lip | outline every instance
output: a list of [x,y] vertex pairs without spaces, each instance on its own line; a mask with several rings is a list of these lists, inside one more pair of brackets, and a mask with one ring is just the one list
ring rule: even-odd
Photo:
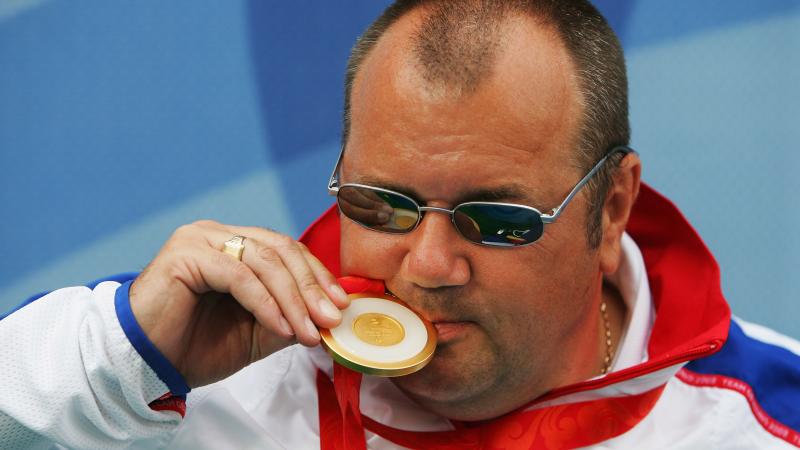
[[466,334],[470,325],[470,322],[455,322],[442,321],[438,322],[432,322],[437,332],[437,336],[439,343],[445,343],[459,338]]
[[[416,311],[425,319],[432,323],[437,332],[437,340],[439,344],[454,340],[464,335],[471,324],[471,322],[467,321],[447,320],[449,319],[442,317],[434,317],[422,311]],[[395,298],[401,299],[400,298],[385,285],[385,293]]]

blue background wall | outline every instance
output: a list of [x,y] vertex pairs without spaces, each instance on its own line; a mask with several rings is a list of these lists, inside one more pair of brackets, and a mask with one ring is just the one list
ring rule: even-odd
[[[80,283],[111,273],[142,269],[175,227],[200,218],[265,226],[296,235],[330,203],[324,188],[338,148],[343,74],[347,53],[355,38],[388,2],[374,0],[273,2],[258,0],[200,2],[185,0],[162,2],[7,0],[0,2],[0,256],[0,312],[38,291]],[[675,200],[704,237],[722,265],[724,289],[737,314],[800,338],[800,234],[800,181],[800,82],[800,2],[793,0],[699,0],[687,3],[647,0],[597,1],[621,37],[629,61],[633,140],[645,163],[644,179]]]

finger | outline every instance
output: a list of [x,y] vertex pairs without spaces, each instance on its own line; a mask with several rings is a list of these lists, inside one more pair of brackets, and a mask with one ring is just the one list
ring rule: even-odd
[[[296,246],[306,260],[319,285],[330,300],[341,309],[349,305],[349,301],[347,295],[342,288],[333,274],[309,251],[307,247],[298,241],[291,240],[291,244]],[[250,236],[260,242],[279,246],[287,237],[273,231],[262,228],[254,227],[250,227],[228,226],[225,231],[240,234],[244,236]]]
[[349,298],[334,276],[317,257],[313,255],[309,249],[301,242],[297,242],[311,269],[314,273],[316,278],[324,288],[330,299],[342,310],[351,304]]
[[[322,298],[322,292],[321,288],[313,289],[314,280],[308,280],[314,275],[306,275],[293,273],[290,267],[298,265],[295,260],[298,256],[285,254],[289,251],[285,249],[278,250],[274,247],[263,244],[252,238],[244,250],[243,261],[250,266],[262,282],[274,295],[282,312],[294,329],[300,342],[310,346],[317,345],[320,337],[315,323],[328,327],[336,326],[341,317],[337,309],[326,299]],[[327,307],[320,305],[326,303],[331,306]]]
[[224,253],[208,248],[200,248],[192,251],[193,255],[188,259],[196,265],[197,270],[208,290],[230,294],[242,307],[253,315],[259,325],[277,335],[287,339],[294,335],[292,328],[282,312],[274,297],[252,270],[247,265]]
[[[228,226],[216,226],[212,223],[207,232],[209,243],[212,247],[222,248],[224,241],[234,234],[245,236],[245,241],[242,261],[250,267],[275,298],[283,313],[297,334],[300,342],[306,345],[317,345],[319,337],[315,324],[328,328],[338,325],[342,318],[337,305],[346,306],[348,302],[346,295],[332,274],[315,258],[315,269],[310,265],[302,245],[287,236],[260,228]],[[336,298],[337,302],[332,302],[330,298]]]
[[244,250],[242,256],[242,262],[250,268],[275,299],[281,311],[295,332],[299,342],[309,346],[318,345],[320,337],[316,324],[325,327],[335,327],[341,318],[338,308],[329,300],[317,283],[302,254],[295,245],[294,255],[292,251],[291,239],[280,234],[267,231],[262,235],[273,242],[265,243],[253,237],[253,233],[238,227],[226,227],[227,231],[209,229],[208,233],[213,246],[215,242],[224,242],[233,234],[245,236]]
[[[280,235],[274,235],[273,242],[267,243],[266,248],[260,248],[254,253],[263,258],[270,259],[276,254],[289,272],[304,300],[314,322],[326,327],[332,327],[337,325],[341,319],[341,314],[338,308],[325,291],[323,286],[335,281],[330,274],[328,279],[319,280],[309,264],[299,243],[290,238]],[[262,245],[260,241],[256,241],[257,247]]]

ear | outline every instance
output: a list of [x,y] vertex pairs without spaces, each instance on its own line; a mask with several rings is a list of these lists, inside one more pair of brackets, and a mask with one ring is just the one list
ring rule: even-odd
[[602,226],[603,232],[599,252],[600,269],[605,274],[615,273],[619,265],[621,254],[621,240],[631,211],[639,191],[641,170],[641,161],[636,153],[631,152],[625,156],[614,173],[604,202],[602,214]]

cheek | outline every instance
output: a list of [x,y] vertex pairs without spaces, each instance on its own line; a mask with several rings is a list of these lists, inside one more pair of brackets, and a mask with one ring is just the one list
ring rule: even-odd
[[384,280],[389,279],[399,271],[402,260],[402,252],[398,244],[400,237],[368,230],[342,217],[341,222],[341,237],[340,258],[342,275],[351,275]]
[[547,243],[524,250],[525,254],[515,255],[511,253],[518,250],[503,251],[496,260],[482,262],[480,266],[483,270],[476,269],[476,281],[480,280],[480,290],[492,294],[487,296],[488,304],[484,304],[486,325],[504,338],[518,342],[520,335],[537,341],[568,332],[585,312],[595,272],[596,261],[585,251],[577,251],[580,245],[572,245],[561,241],[558,250],[547,248]]

